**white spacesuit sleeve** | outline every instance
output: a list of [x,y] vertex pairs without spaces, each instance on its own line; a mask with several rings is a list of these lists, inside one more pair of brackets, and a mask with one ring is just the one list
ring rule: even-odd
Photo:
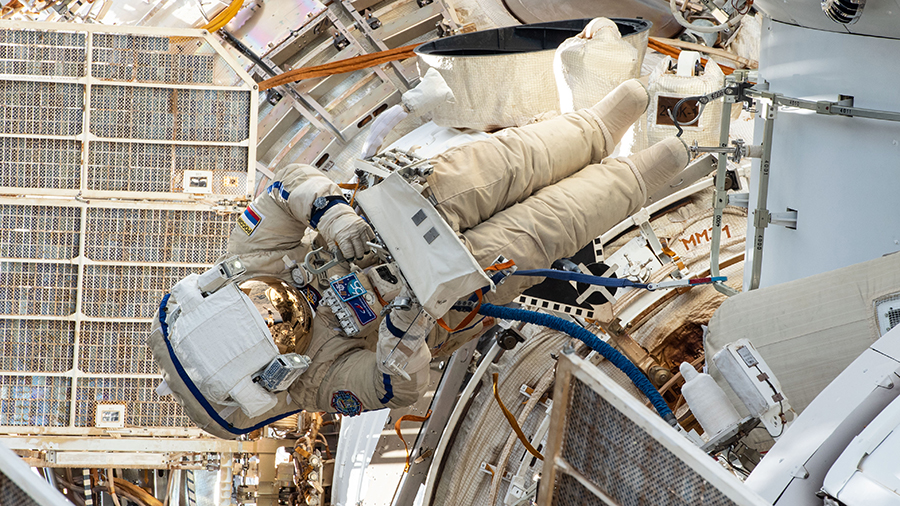
[[426,366],[410,372],[409,379],[383,372],[377,365],[376,354],[372,351],[357,349],[340,356],[336,359],[319,387],[317,403],[320,409],[352,416],[362,411],[385,408],[404,407],[415,403],[427,390],[429,379],[428,360],[424,361]]
[[[239,217],[229,238],[227,253],[222,258],[233,255],[240,255],[247,267],[246,278],[262,275],[272,275],[290,281],[290,269],[285,265],[284,257],[297,262],[302,262],[308,249],[300,244],[311,219],[313,202],[317,197],[341,196],[341,189],[317,169],[309,165],[293,164],[277,170],[274,180],[264,192],[257,197]],[[358,219],[344,219],[335,226],[324,226],[333,236],[340,236],[346,244],[363,244],[370,236],[367,227],[358,225],[364,221],[354,215]],[[344,233],[348,226],[357,232],[353,237],[344,237],[352,234]],[[324,214],[337,216],[341,213],[333,212],[334,206]],[[326,239],[338,239],[326,235]],[[356,235],[361,239],[354,242]]]
[[263,275],[276,276],[290,282],[290,271],[283,260],[285,256],[295,261],[302,261],[308,249],[300,243],[307,227],[305,223],[294,218],[284,204],[277,202],[267,194],[262,194],[254,200],[238,218],[228,240],[227,251],[219,260],[235,255],[239,255],[247,270],[241,279],[247,279]]
[[321,196],[338,196],[342,194],[340,187],[313,166],[302,164],[292,164],[279,169],[275,174],[274,182],[268,187],[266,193],[277,202],[283,205],[295,219],[306,224],[310,223],[312,206],[315,199]]
[[[321,364],[330,359],[330,364],[319,366],[328,370],[314,386],[318,391],[315,402],[319,409],[337,412],[351,416],[360,411],[407,406],[417,401],[427,389],[429,379],[428,366],[431,360],[431,354],[424,339],[405,343],[415,349],[400,347],[410,353],[397,355],[399,359],[408,358],[397,363],[403,367],[399,370],[383,365],[404,332],[398,327],[408,328],[418,309],[406,311],[395,309],[380,322],[378,340],[375,352],[363,348],[347,349],[341,342],[350,339],[336,334],[315,356],[315,361]],[[396,325],[389,323],[393,315]],[[323,320],[316,323],[328,323]]]

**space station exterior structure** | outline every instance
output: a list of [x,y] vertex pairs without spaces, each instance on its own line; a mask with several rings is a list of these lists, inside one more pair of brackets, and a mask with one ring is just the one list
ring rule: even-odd
[[92,434],[98,426],[151,428],[148,434],[192,426],[177,404],[156,394],[158,372],[145,343],[155,305],[172,284],[190,273],[205,270],[224,249],[237,207],[253,190],[256,153],[257,95],[256,84],[214,38],[204,31],[136,28],[92,25],[33,24],[6,22],[0,28],[3,50],[1,58],[0,195],[0,231],[0,331],[5,337],[0,354],[0,433]]

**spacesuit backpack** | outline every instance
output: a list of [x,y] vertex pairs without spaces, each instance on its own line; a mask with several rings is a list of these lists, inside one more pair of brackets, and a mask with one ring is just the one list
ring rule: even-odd
[[156,391],[161,395],[172,394],[199,428],[224,438],[234,438],[257,429],[275,420],[299,411],[286,392],[287,387],[310,366],[308,357],[294,353],[281,354],[264,319],[249,297],[232,280],[244,271],[239,258],[234,257],[217,265],[202,275],[193,274],[178,282],[163,299],[153,321],[149,344],[165,379]]

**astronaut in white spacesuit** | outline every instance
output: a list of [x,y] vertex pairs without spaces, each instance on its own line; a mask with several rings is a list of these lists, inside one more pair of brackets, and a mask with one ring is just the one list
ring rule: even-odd
[[[435,171],[428,178],[425,193],[481,266],[486,268],[500,255],[515,261],[520,269],[548,268],[556,259],[568,257],[644,205],[648,197],[682,170],[690,159],[688,147],[677,137],[665,140],[629,158],[606,158],[628,129],[647,108],[649,97],[645,87],[635,79],[623,83],[595,106],[524,127],[504,130],[487,139],[455,147],[431,160]],[[405,310],[392,309],[385,318],[364,318],[365,314],[377,315],[396,292],[377,270],[368,269],[359,278],[366,290],[378,296],[366,298],[368,311],[356,314],[361,331],[354,337],[346,336],[329,308],[319,304],[306,348],[297,351],[311,358],[311,365],[264,416],[248,417],[239,410],[229,414],[228,423],[245,428],[272,417],[299,409],[355,415],[364,410],[405,406],[415,402],[428,386],[428,364],[433,356],[448,354],[487,328],[489,322],[475,321],[452,333],[437,325],[422,346],[413,353],[402,376],[383,367],[385,350],[391,350],[417,314],[417,308]],[[316,229],[326,244],[336,244],[347,260],[362,259],[374,234],[371,228],[344,199],[340,187],[310,165],[290,165],[279,170],[270,189],[253,201],[232,232],[225,257],[239,255],[247,270],[241,279],[270,276],[292,281],[288,258],[301,263],[309,248],[300,243],[308,226]],[[510,277],[484,300],[496,304],[505,304],[542,278]],[[442,317],[450,329],[456,329],[467,314],[451,311]],[[190,399],[181,400],[196,423],[198,409]],[[303,289],[316,303],[313,283]],[[328,275],[350,272],[346,263]]]

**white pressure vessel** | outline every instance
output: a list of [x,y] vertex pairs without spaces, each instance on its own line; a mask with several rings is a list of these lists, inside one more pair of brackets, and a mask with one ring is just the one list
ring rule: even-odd
[[739,423],[740,417],[724,392],[710,375],[703,373],[698,373],[691,364],[684,362],[680,365],[680,371],[685,380],[682,392],[692,412],[702,427],[706,435],[711,438],[726,429]]

